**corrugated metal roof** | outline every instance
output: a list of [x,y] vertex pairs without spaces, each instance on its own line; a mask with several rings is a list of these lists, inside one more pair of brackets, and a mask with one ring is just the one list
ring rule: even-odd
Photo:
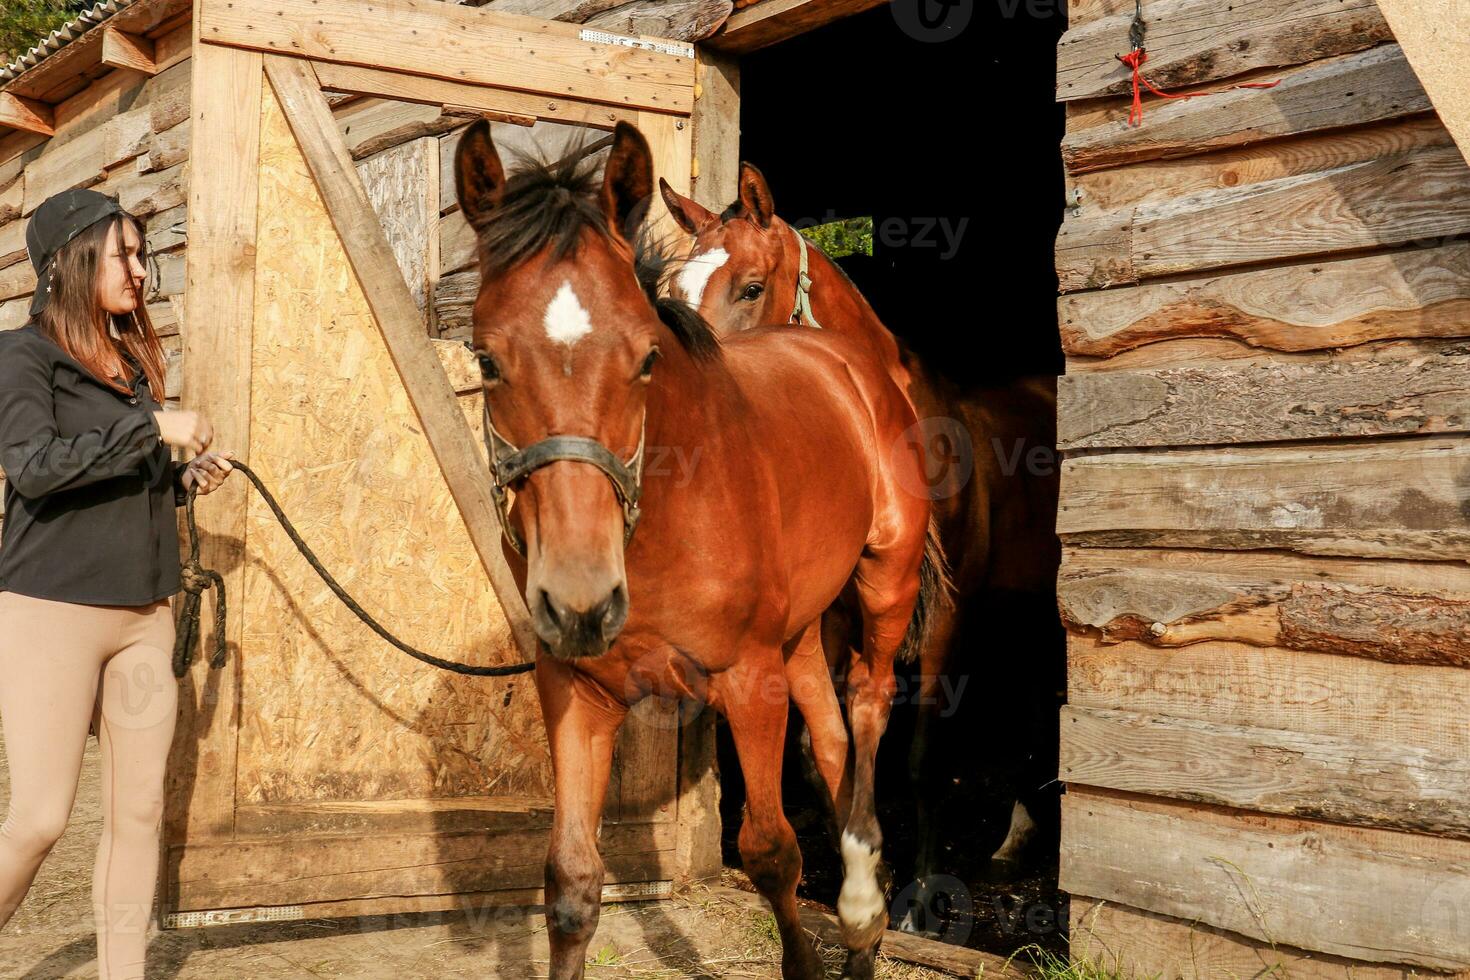
[[141,0],[102,0],[80,14],[73,19],[54,31],[39,43],[13,62],[0,69],[0,85],[6,84],[24,72],[33,68],[120,11],[132,6]]

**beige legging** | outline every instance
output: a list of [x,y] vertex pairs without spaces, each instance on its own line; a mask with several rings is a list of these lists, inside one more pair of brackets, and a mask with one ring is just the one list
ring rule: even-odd
[[174,628],[168,600],[141,607],[79,605],[0,592],[0,711],[10,778],[9,810],[0,832],[0,928],[7,922],[26,895],[44,858],[65,829],[73,804],[90,720],[100,743],[103,829],[94,869],[92,904],[97,933],[99,980],[143,980],[147,936],[157,879],[165,768],[175,724],[177,684],[170,667]]

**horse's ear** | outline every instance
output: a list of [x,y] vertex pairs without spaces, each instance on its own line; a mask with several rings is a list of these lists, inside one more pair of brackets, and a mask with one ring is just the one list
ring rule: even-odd
[[615,127],[613,144],[604,169],[604,179],[600,199],[610,227],[625,239],[631,241],[646,212],[653,190],[653,166],[651,150],[645,138],[637,128],[621,120]]
[[660,178],[659,183],[661,194],[671,215],[679,226],[687,233],[693,235],[715,218],[714,214],[689,198],[681,196],[671,187],[665,179]]
[[500,204],[506,181],[504,169],[491,137],[489,122],[483,118],[473,123],[460,139],[455,156],[455,185],[458,202],[467,221],[474,226]]
[[739,200],[745,214],[752,218],[763,228],[769,228],[775,212],[772,196],[764,177],[755,166],[742,160],[738,177]]

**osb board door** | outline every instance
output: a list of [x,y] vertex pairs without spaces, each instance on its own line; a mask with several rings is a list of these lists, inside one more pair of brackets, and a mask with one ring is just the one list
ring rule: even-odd
[[[172,911],[291,907],[302,914],[452,907],[452,896],[475,895],[490,901],[535,901],[541,878],[552,793],[549,757],[531,677],[469,678],[420,664],[383,642],[344,607],[301,558],[263,501],[253,493],[247,503],[238,671],[239,698],[233,839],[185,842],[171,860]],[[520,659],[507,624],[282,107],[268,83],[262,86],[249,432],[250,462],[322,561],[370,612],[410,644],[441,656],[479,665]],[[602,833],[609,882],[631,890],[672,876],[678,715],[670,706],[640,705],[624,733]],[[468,351],[442,344],[440,355],[478,439],[480,397]]]

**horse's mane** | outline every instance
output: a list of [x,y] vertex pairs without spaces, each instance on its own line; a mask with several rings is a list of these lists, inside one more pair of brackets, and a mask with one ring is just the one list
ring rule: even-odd
[[[555,161],[545,159],[541,148],[531,153],[513,150],[518,167],[508,178],[499,204],[476,223],[481,274],[486,278],[502,275],[526,258],[547,249],[547,262],[559,262],[574,256],[586,229],[611,238],[611,228],[599,200],[601,159],[577,146]],[[652,195],[635,208],[628,222],[635,255],[635,272],[638,282],[663,323],[696,361],[716,359],[722,354],[717,334],[695,307],[664,294],[665,280],[679,261],[669,240],[653,236],[645,220]]]

